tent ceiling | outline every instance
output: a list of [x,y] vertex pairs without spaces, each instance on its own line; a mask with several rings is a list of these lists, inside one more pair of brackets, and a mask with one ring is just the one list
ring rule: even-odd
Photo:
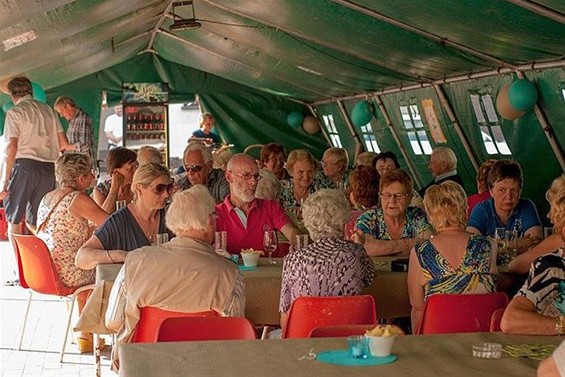
[[[565,3],[560,0],[476,0],[472,1],[450,0],[332,0],[195,0],[195,14],[203,26],[197,30],[168,31],[172,22],[171,1],[147,0],[0,0],[0,37],[2,41],[33,29],[39,37],[35,41],[0,53],[0,81],[22,73],[47,88],[55,87],[120,63],[140,53],[156,53],[168,60],[214,74],[254,88],[308,102],[434,81],[461,75],[542,62],[564,63],[565,57]],[[176,13],[190,18],[190,6],[176,7]]]

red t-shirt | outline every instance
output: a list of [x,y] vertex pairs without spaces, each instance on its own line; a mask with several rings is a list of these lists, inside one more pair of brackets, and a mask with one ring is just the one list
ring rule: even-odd
[[[275,230],[280,231],[284,225],[292,222],[286,214],[279,202],[271,200],[255,199],[251,203],[251,208],[247,220],[247,226],[245,227],[237,213],[235,208],[230,201],[230,195],[228,195],[222,203],[216,205],[216,212],[218,216],[216,222],[217,231],[223,230],[227,231],[227,248],[229,253],[234,254],[239,254],[242,249],[252,248],[258,250],[263,250],[263,235],[265,230]],[[278,255],[279,247],[273,254],[274,257]]]
[[479,203],[490,198],[491,197],[489,189],[485,191],[472,195],[467,198],[468,206],[468,213],[467,211],[468,218],[473,208]]

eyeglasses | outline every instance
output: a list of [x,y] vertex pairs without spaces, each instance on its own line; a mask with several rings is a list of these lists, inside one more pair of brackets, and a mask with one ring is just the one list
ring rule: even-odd
[[252,178],[256,180],[256,181],[260,181],[262,178],[262,176],[258,173],[254,174],[248,173],[244,173],[246,174],[231,172],[235,175],[241,177],[246,181],[250,181]]
[[209,164],[211,162],[209,162],[202,165],[185,165],[185,171],[188,173],[197,173],[201,172],[203,168]]
[[321,164],[322,166],[331,165],[336,165],[340,163],[338,161],[334,162],[330,162],[324,161],[322,159]]
[[382,199],[386,200],[390,200],[393,198],[397,200],[402,200],[408,197],[408,193],[397,193],[393,194],[389,193],[380,193],[379,195]]
[[172,191],[174,186],[173,182],[168,184],[158,184],[153,187],[149,186],[148,188],[149,188],[152,190],[154,194],[158,195],[162,195],[166,190],[169,195]]

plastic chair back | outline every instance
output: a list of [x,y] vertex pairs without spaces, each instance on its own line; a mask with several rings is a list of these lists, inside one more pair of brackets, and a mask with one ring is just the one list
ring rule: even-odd
[[372,329],[375,325],[339,325],[337,326],[323,326],[314,328],[309,334],[309,338],[316,338],[339,337],[346,337],[356,335],[364,335],[368,329]]
[[282,338],[305,338],[309,337],[310,333],[314,328],[322,326],[343,325],[376,325],[376,309],[375,302],[372,296],[368,295],[362,295],[360,296],[311,297],[299,297],[292,304],[288,314],[288,319],[286,325],[283,330]]
[[180,317],[164,319],[158,331],[157,342],[190,341],[217,340],[232,340],[243,339],[252,340],[256,339],[256,335],[254,327],[246,318],[240,317]]
[[20,282],[24,287],[28,287],[34,291],[44,294],[63,296],[71,295],[78,287],[66,287],[60,280],[48,249],[44,242],[40,239],[33,235],[28,235],[12,234],[11,236],[14,243],[14,249],[17,255],[17,259],[20,278]]
[[498,309],[505,309],[508,303],[508,298],[504,293],[500,292],[495,293],[481,294],[441,294],[433,295],[427,300],[421,320],[418,334],[427,334],[464,333],[471,332],[487,332],[490,330],[491,318],[494,312]]
[[193,313],[173,312],[154,307],[144,307],[140,309],[140,318],[137,324],[132,342],[139,343],[152,343],[156,342],[158,331],[163,321],[169,318],[188,317],[213,317],[218,316],[218,313],[211,311]]
[[490,326],[490,332],[500,332],[502,331],[501,326],[501,322],[505,309],[501,308],[493,312],[491,319]]

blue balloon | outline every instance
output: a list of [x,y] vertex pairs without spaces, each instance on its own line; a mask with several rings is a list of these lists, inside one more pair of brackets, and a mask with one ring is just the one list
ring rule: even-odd
[[366,101],[360,101],[354,106],[352,110],[351,117],[352,122],[355,126],[360,127],[364,126],[372,120],[373,116],[373,105]]
[[37,100],[38,101],[45,103],[47,99],[46,94],[42,87],[38,84],[34,82],[32,82],[33,94],[33,98]]
[[287,124],[291,126],[292,127],[297,128],[301,126],[303,122],[304,118],[304,116],[301,112],[295,111],[290,113],[287,117]]
[[510,86],[508,93],[508,99],[511,105],[518,110],[523,111],[527,111],[533,108],[538,99],[538,94],[535,85],[531,82],[525,79],[520,79],[513,82]]
[[13,103],[11,100],[3,104],[2,108],[4,112],[4,113],[8,113],[6,112],[15,105]]

